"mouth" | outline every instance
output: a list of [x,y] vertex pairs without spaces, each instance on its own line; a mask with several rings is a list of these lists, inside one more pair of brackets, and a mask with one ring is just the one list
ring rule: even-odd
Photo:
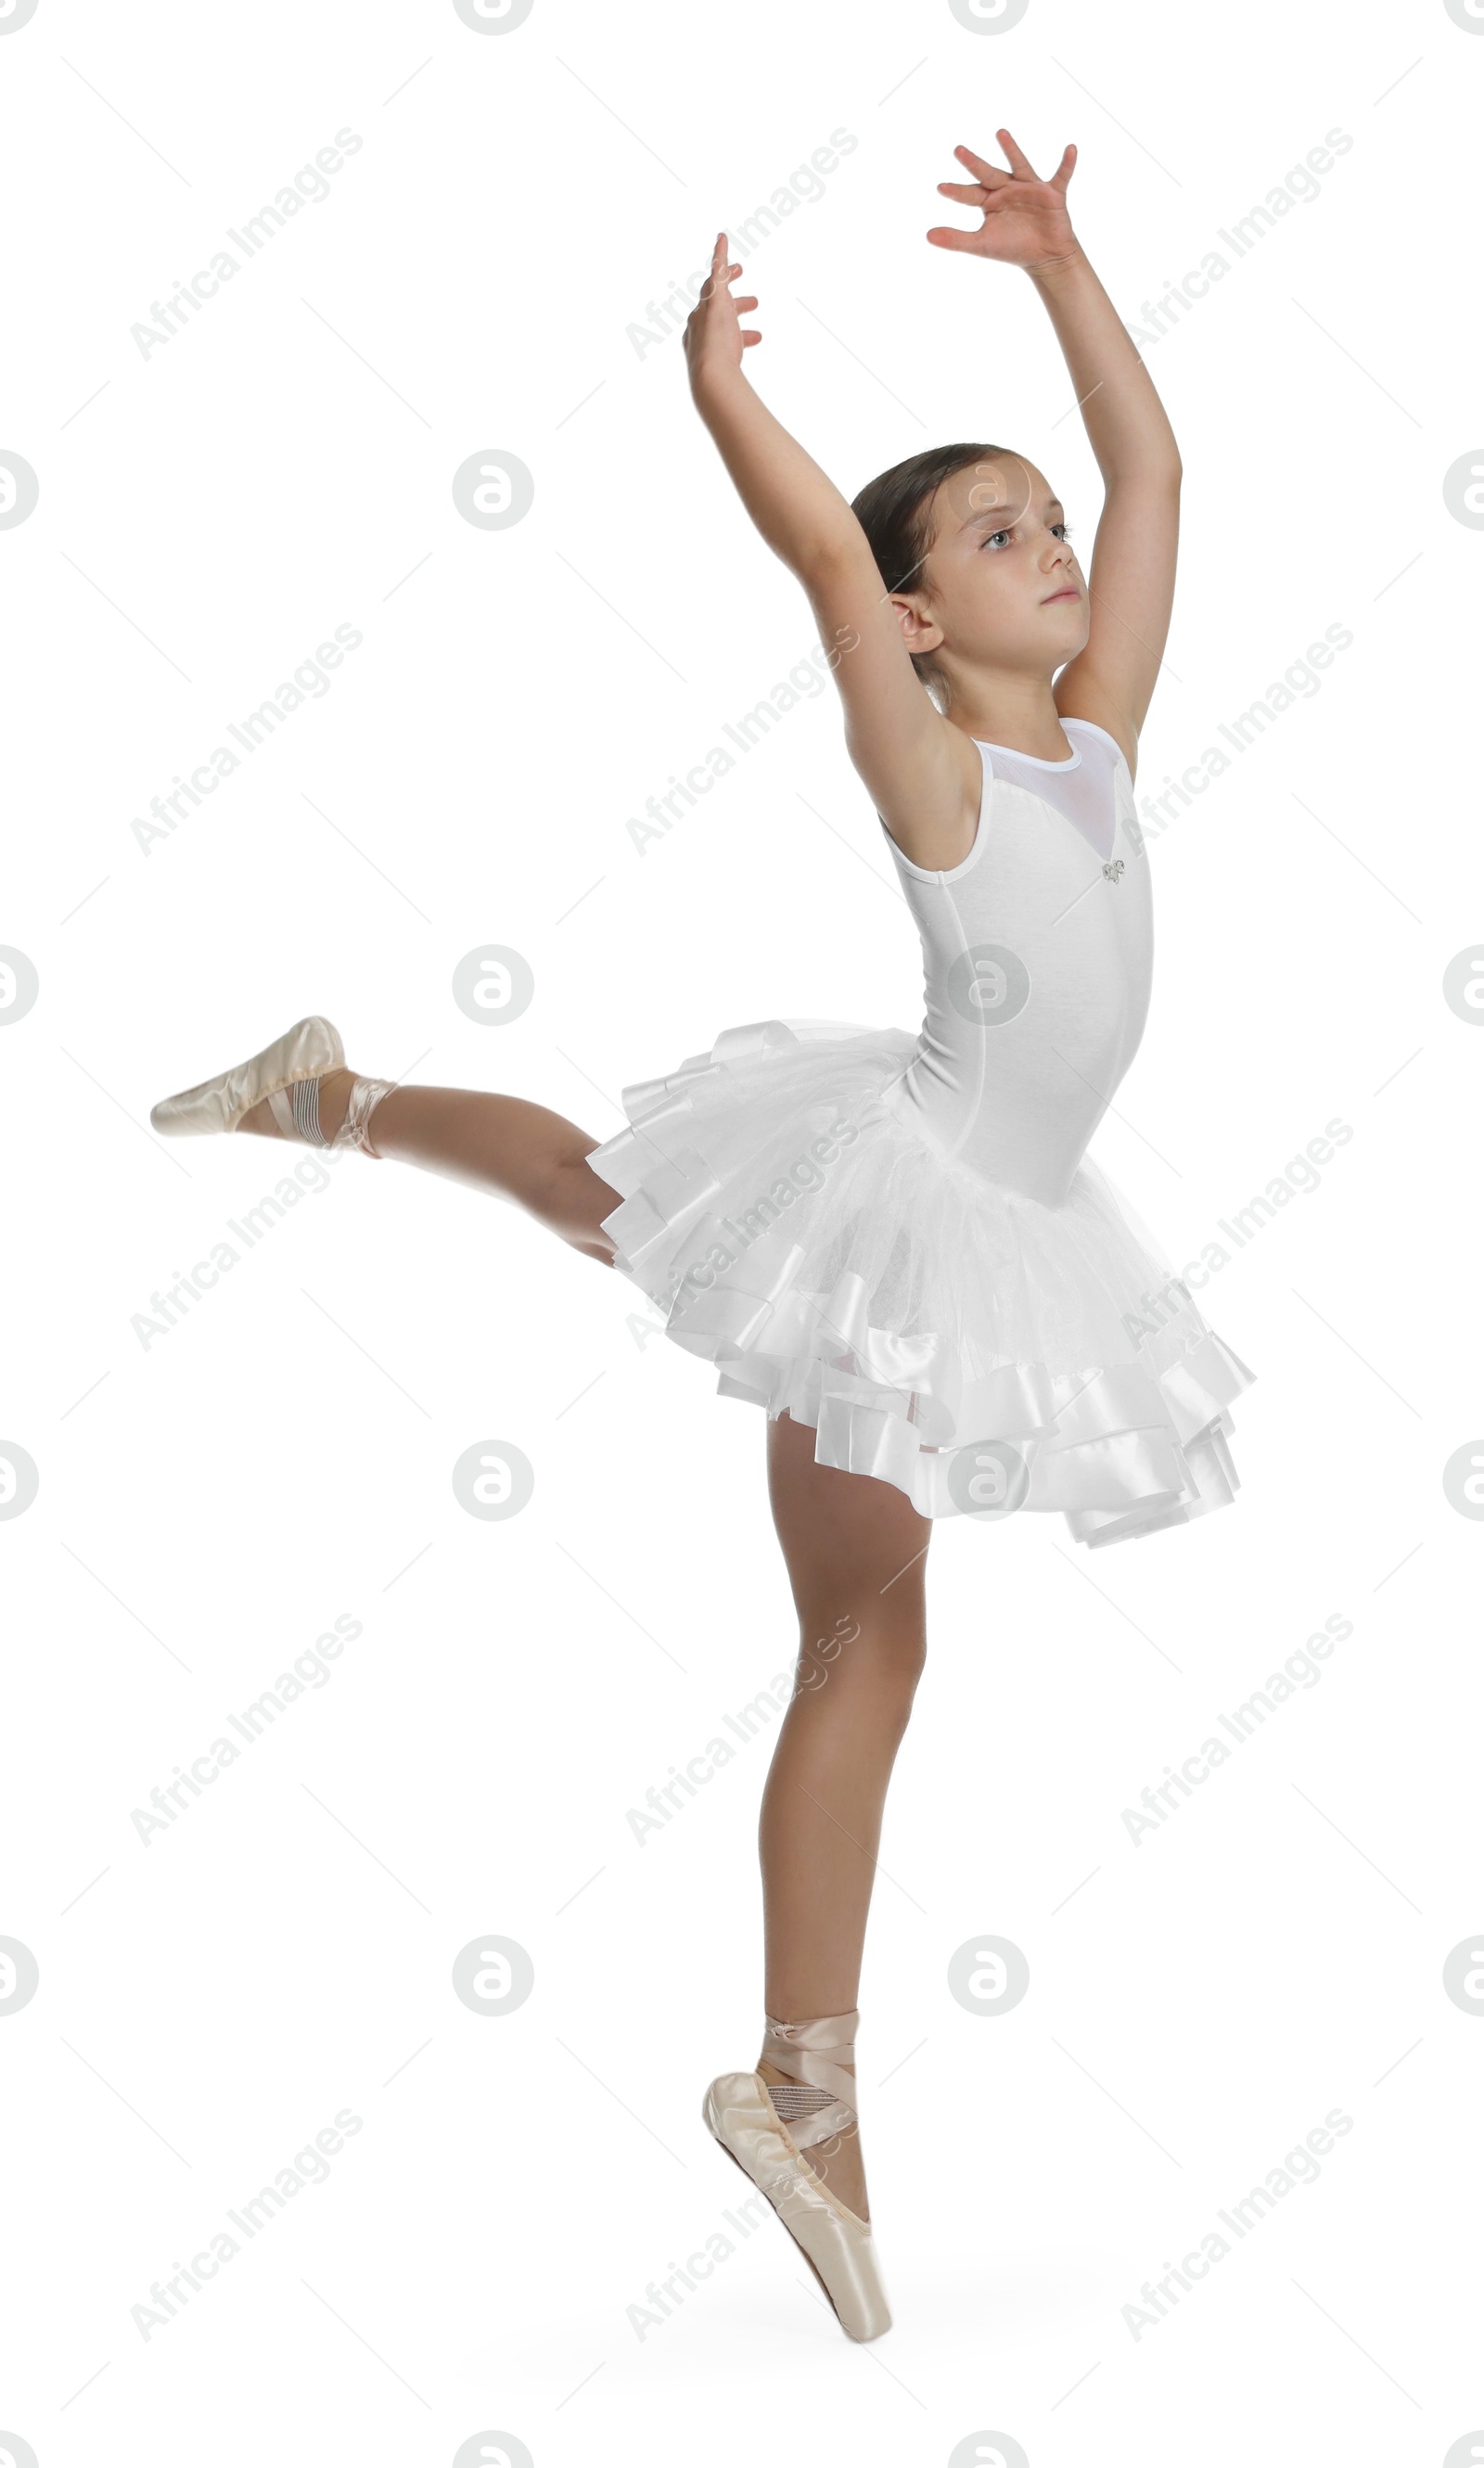
[[1055,602],[1068,598],[1076,600],[1081,598],[1081,592],[1074,586],[1068,586],[1049,596],[1040,605],[1051,605]]

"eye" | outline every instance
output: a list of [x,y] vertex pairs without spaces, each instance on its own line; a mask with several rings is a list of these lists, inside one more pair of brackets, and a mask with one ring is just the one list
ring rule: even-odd
[[1008,541],[1011,537],[1010,529],[1002,529],[991,535],[987,536],[982,545],[989,546],[1000,541]]
[[1051,526],[1052,533],[1064,540],[1069,540],[1072,536],[1072,528],[1066,521],[1062,520]]

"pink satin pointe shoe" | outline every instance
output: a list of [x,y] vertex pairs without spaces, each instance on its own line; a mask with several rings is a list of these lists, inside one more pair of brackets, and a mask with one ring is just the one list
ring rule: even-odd
[[761,2074],[737,2072],[717,2077],[705,2094],[701,2115],[711,2134],[769,2202],[809,2261],[847,2336],[861,2342],[876,2339],[892,2326],[870,2226],[831,2192],[802,2155],[856,2124],[854,2074],[849,2070],[859,2011],[846,2014],[789,2023],[766,2018],[764,2060],[795,2079],[770,2086]]
[[318,1126],[318,1081],[327,1072],[344,1067],[344,1044],[332,1024],[317,1015],[302,1019],[259,1053],[202,1083],[157,1102],[149,1117],[155,1131],[176,1136],[232,1132],[252,1108],[265,1100],[281,1131],[288,1137],[324,1147],[355,1147],[374,1156],[367,1129],[371,1109],[392,1084],[374,1080],[354,1080],[345,1119],[332,1137],[327,1139]]

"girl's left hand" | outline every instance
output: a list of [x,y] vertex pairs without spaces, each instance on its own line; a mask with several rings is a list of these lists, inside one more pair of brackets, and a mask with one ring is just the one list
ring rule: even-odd
[[926,233],[928,242],[944,248],[976,254],[1027,269],[1074,257],[1079,251],[1066,208],[1065,192],[1075,167],[1077,149],[1069,144],[1051,181],[1041,181],[1007,128],[995,132],[1012,167],[1009,171],[990,164],[960,144],[954,153],[976,175],[973,184],[939,183],[940,194],[983,213],[977,232],[937,226]]

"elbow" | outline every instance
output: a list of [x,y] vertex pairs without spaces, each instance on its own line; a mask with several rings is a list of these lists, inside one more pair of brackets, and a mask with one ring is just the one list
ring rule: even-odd
[[1129,453],[1102,460],[1100,467],[1106,489],[1161,491],[1177,499],[1184,468],[1173,437],[1166,441],[1142,442]]

